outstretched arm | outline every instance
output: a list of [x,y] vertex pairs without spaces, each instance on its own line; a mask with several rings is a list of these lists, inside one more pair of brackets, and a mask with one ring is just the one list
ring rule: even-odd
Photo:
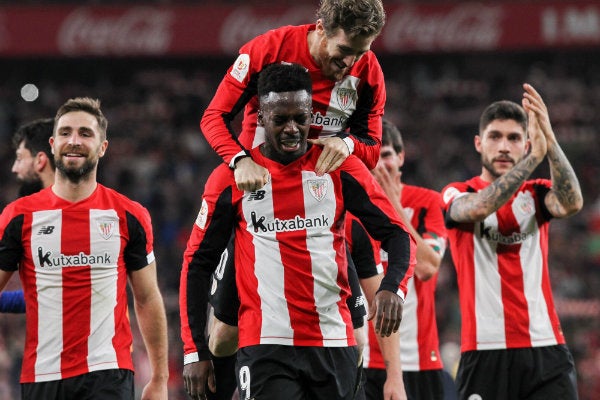
[[144,388],[142,395],[142,400],[168,399],[167,381],[169,375],[168,366],[168,345],[166,316],[162,297],[158,287],[156,275],[156,264],[153,262],[146,267],[130,273],[129,277],[132,289],[136,314],[139,326],[149,358],[152,375],[150,381]]
[[548,193],[544,199],[546,207],[553,216],[558,218],[565,217],[572,215],[579,211],[583,205],[583,199],[578,179],[569,161],[559,145],[551,125],[547,108],[539,93],[530,84],[524,84],[524,106],[527,111],[532,111],[535,115],[547,141],[547,153],[551,176],[552,184],[552,189]]

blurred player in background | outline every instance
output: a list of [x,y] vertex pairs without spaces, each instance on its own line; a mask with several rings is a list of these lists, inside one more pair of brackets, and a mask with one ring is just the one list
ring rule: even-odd
[[[15,160],[11,170],[21,184],[19,192],[20,197],[34,193],[53,184],[55,169],[54,160],[49,143],[49,139],[52,135],[54,120],[50,118],[35,120],[19,127],[12,137],[12,143],[15,150]],[[22,289],[0,292],[0,312],[15,313],[25,313],[25,301]]]
[[[507,101],[495,102],[485,109],[480,119],[479,134],[475,136],[475,147],[481,156],[481,175],[464,182],[451,183],[442,191],[452,256],[458,277],[462,324],[461,333],[461,357],[457,374],[457,385],[460,399],[577,399],[574,361],[565,342],[553,301],[548,266],[548,232],[550,219],[572,216],[582,208],[583,200],[578,180],[571,165],[558,143],[551,125],[547,108],[538,92],[530,84],[525,84],[522,105]],[[549,164],[551,179],[528,179],[545,157]]]
[[[409,400],[432,399],[440,400],[444,398],[442,361],[440,356],[435,307],[435,290],[437,275],[446,246],[446,235],[440,194],[435,191],[403,183],[401,170],[405,160],[404,145],[400,131],[390,122],[384,119],[382,142],[379,162],[372,172],[417,242],[417,261],[414,278],[410,280],[398,337],[377,338],[370,323],[368,327],[368,345],[365,350],[366,396],[369,400],[409,398]],[[352,255],[358,271],[366,269],[363,265],[372,265],[371,269],[386,269],[388,254],[380,250],[380,244],[369,237],[360,223],[354,219],[350,219],[347,229]],[[381,275],[361,280],[363,287],[376,287]],[[402,390],[406,390],[406,397],[399,396]]]

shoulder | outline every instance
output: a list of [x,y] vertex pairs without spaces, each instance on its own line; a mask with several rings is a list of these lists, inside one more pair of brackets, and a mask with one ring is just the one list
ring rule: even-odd
[[474,188],[469,184],[470,180],[466,182],[454,182],[449,184],[442,189],[441,193],[441,197],[443,204],[447,205],[453,201],[454,199],[463,195],[470,192],[474,192]]

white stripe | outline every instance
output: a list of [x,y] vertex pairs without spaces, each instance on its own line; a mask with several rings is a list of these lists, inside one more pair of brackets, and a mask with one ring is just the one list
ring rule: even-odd
[[[60,357],[63,347],[62,268],[45,265],[41,266],[39,254],[43,256],[50,252],[50,258],[60,256],[61,252],[62,210],[48,210],[46,211],[33,212],[32,219],[31,244],[32,257],[35,267],[35,274],[38,304],[38,341],[35,368],[36,381],[61,379],[61,361]],[[45,229],[52,229],[52,233],[43,233]]]
[[[339,340],[346,337],[346,326],[340,313],[337,303],[341,300],[339,285],[337,281],[338,269],[335,252],[333,248],[334,237],[331,228],[335,220],[336,204],[335,191],[331,177],[328,173],[321,177],[317,177],[314,171],[303,171],[303,188],[306,220],[328,220],[329,226],[317,226],[307,229],[307,249],[311,257],[312,271],[314,282],[314,296],[316,309],[319,315],[321,333],[323,337],[325,347],[334,346],[348,346],[347,340]],[[323,180],[326,186],[325,196],[319,200],[311,191],[308,180]]]
[[[481,223],[476,223],[473,236],[474,244],[475,304],[477,349],[481,350],[502,348],[506,347],[504,311],[501,292],[501,281],[498,266],[498,262],[496,250],[497,246],[496,242],[485,240],[481,235]],[[491,231],[498,231],[498,223],[496,213],[493,213],[485,219],[484,224],[486,229],[491,227]]]
[[[93,370],[102,364],[102,369],[106,369],[111,362],[116,363],[117,357],[112,341],[115,335],[115,318],[114,313],[117,302],[118,259],[121,244],[120,239],[119,220],[115,210],[98,210],[92,209],[89,216],[90,222],[90,254],[103,256],[108,254],[111,264],[99,263],[91,265],[90,275],[91,281],[91,295],[90,336],[88,340],[88,367]],[[109,238],[106,230],[102,231],[100,226],[110,224]]]
[[407,294],[405,302],[403,306],[402,319],[399,330],[400,336],[401,349],[400,353],[402,366],[403,370],[412,371],[419,371],[420,367],[418,336],[418,318],[417,311],[418,299],[414,283],[414,276],[407,282]]

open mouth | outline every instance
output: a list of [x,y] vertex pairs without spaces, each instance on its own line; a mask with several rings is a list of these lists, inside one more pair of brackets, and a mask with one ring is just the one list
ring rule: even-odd
[[300,138],[289,138],[280,141],[281,148],[285,151],[297,151],[300,147]]

